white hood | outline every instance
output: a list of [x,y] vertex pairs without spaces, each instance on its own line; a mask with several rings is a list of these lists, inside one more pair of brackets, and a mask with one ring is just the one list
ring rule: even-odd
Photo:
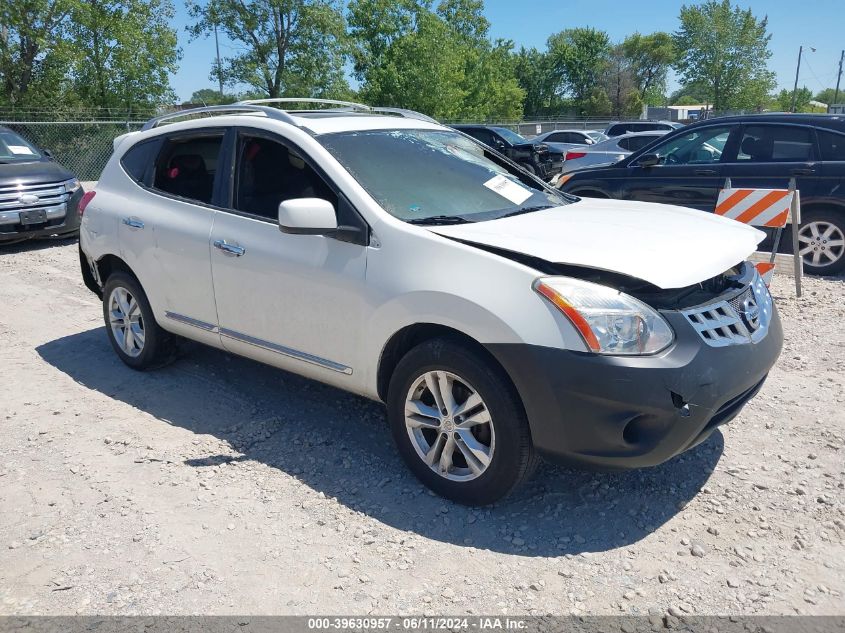
[[747,258],[766,235],[762,231],[714,214],[671,205],[585,198],[570,205],[496,220],[457,225],[431,227],[432,231],[444,236],[536,257],[550,262],[575,265],[616,272],[641,279],[664,289],[685,287],[714,277]]

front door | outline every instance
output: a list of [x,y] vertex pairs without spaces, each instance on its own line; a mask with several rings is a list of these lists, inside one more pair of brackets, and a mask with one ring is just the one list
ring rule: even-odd
[[284,200],[300,198],[322,198],[331,201],[338,209],[339,193],[317,173],[303,156],[277,136],[265,132],[244,130],[239,133],[233,152],[235,162],[230,211],[218,213],[210,236],[212,271],[219,329],[224,347],[234,352],[324,381],[344,385],[355,370],[359,338],[362,327],[366,247],[325,236],[286,234],[280,231],[278,223],[278,204]]
[[732,128],[728,126],[709,126],[673,137],[654,147],[649,153],[659,156],[660,164],[642,167],[636,159],[627,166],[618,197],[622,199],[671,204],[712,212],[715,207],[721,180],[721,159],[729,141]]

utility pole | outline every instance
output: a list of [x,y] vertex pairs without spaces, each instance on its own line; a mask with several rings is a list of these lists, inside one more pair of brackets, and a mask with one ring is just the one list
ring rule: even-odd
[[842,75],[843,62],[843,58],[845,58],[845,49],[841,53],[839,64],[839,68],[833,104],[828,104],[828,113],[830,112],[831,106],[836,104],[838,100],[839,90],[840,86],[840,82]]
[[219,90],[221,101],[224,97],[223,86],[223,80],[221,70],[221,66],[219,46],[217,28],[217,22],[215,18],[214,27],[214,33],[216,52],[216,58],[217,62],[216,69],[216,73],[218,78],[219,86]]
[[797,65],[791,106],[790,111],[794,113],[796,110],[797,88],[798,84],[800,70],[802,51],[803,53],[803,44],[799,48],[799,52]]

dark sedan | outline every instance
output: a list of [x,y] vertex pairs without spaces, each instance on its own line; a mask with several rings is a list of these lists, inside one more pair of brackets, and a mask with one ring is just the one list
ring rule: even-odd
[[[610,166],[573,172],[560,177],[559,185],[562,190],[576,195],[675,204],[712,212],[720,189],[727,178],[731,179],[732,186],[742,188],[786,188],[794,177],[801,194],[802,220],[798,238],[806,272],[817,274],[835,274],[845,269],[845,117],[837,115],[763,114],[720,118],[691,125],[666,135],[659,141]],[[790,239],[782,242],[782,248],[789,248]]]
[[561,151],[553,151],[548,144],[529,140],[506,128],[495,126],[473,125],[460,124],[451,126],[505,155],[528,171],[547,181],[551,179],[561,171],[565,154]]

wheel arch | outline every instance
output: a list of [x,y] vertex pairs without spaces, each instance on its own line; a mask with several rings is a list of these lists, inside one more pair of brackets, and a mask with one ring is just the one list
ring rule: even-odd
[[461,331],[446,325],[435,323],[415,323],[406,326],[395,332],[388,340],[383,348],[379,359],[377,371],[377,392],[380,399],[386,403],[390,379],[396,366],[408,351],[420,344],[432,339],[441,338],[454,341],[473,350],[484,358],[504,376],[512,387],[522,407],[521,398],[513,380],[505,368],[499,361],[484,345],[474,338]]
[[110,275],[116,272],[123,272],[129,275],[140,284],[138,277],[127,263],[119,257],[113,254],[106,254],[96,261],[95,264],[101,285],[104,285]]

